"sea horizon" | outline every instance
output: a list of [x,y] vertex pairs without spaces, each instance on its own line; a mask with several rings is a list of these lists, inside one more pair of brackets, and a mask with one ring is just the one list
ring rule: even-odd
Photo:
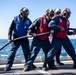
[[[4,60],[7,59],[9,52],[11,48],[9,44],[8,46],[7,46],[1,51],[0,52],[0,60]],[[22,60],[24,59],[24,57],[23,53],[21,49],[21,47],[17,50],[16,57],[17,59]],[[1,47],[9,41],[6,39],[0,39],[0,47]],[[62,46],[61,56],[65,57],[68,56],[68,55],[64,48]],[[44,54],[41,48],[40,51],[37,57],[38,58],[44,58]],[[70,39],[75,49],[75,53],[76,51],[76,39]],[[29,43],[31,47],[31,45],[32,39],[29,39]]]

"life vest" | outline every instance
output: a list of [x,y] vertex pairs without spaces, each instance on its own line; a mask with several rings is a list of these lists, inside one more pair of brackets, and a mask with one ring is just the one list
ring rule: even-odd
[[[57,25],[62,27],[65,28],[69,28],[70,24],[69,20],[66,20],[66,23],[63,18],[64,17],[58,17],[58,24]],[[67,30],[63,31],[60,31],[56,32],[54,36],[61,39],[64,38],[66,38],[67,34]]]
[[22,20],[19,16],[16,16],[14,19],[15,24],[14,33],[15,35],[19,37],[27,35],[27,31],[29,26],[30,26],[31,22],[29,18],[28,20],[28,18],[24,20],[24,23]]
[[[38,34],[47,32],[51,31],[48,29],[48,23],[46,19],[44,17],[40,17],[40,25],[38,29],[36,30],[36,34]],[[47,35],[38,36],[37,38],[41,40],[43,40],[48,39],[49,35],[50,34],[45,34]]]

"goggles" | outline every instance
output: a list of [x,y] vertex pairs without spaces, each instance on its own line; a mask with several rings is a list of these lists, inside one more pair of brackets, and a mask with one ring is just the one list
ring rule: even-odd
[[54,13],[48,13],[47,16],[53,17],[54,15]]
[[69,12],[67,12],[62,15],[66,16],[70,16],[71,13]]

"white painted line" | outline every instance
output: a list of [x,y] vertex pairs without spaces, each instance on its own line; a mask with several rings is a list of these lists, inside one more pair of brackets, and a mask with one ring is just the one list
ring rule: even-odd
[[[24,66],[24,64],[13,64],[13,66]],[[43,62],[39,62],[37,63],[33,63],[36,65],[43,64]],[[61,61],[65,63],[68,62],[69,63],[70,62],[74,62],[72,60],[70,61]],[[5,67],[7,65],[0,65],[0,67]]]
[[10,75],[20,75],[20,73],[10,73]]
[[[13,64],[13,66],[24,66],[24,64]],[[6,65],[0,65],[0,67],[6,67]]]
[[74,62],[71,60],[69,61],[61,61],[65,63],[68,62]]
[[[13,64],[13,66],[24,66],[24,64]],[[35,65],[39,64],[37,65],[42,64],[43,64],[43,62],[38,62],[40,63],[34,63]],[[7,65],[0,65],[0,67],[5,67]]]
[[36,68],[35,70],[40,73],[46,75],[53,75],[48,72],[44,71],[39,68]]

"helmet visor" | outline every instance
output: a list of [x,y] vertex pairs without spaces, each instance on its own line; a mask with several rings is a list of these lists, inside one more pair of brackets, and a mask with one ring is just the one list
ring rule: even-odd
[[25,8],[21,11],[25,14],[29,14],[29,10],[26,8],[25,10]]
[[54,13],[51,13],[50,16],[53,17],[54,15]]

